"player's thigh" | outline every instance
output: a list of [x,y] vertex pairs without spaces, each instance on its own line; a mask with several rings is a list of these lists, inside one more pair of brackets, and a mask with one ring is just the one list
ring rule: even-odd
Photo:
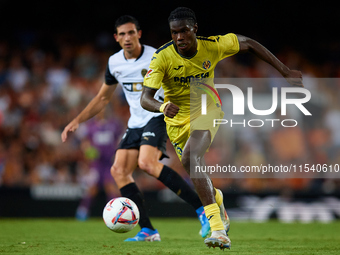
[[162,150],[161,152],[157,147],[150,145],[144,144],[140,146],[139,157],[139,158],[138,162],[143,161],[151,162],[153,163],[158,162],[162,154]]
[[136,149],[118,149],[116,153],[114,163],[111,172],[116,175],[128,175],[132,174],[132,173],[137,166],[137,163],[139,151]]
[[161,151],[156,147],[149,145],[141,145],[140,150],[138,162],[139,167],[148,174],[157,178],[159,177],[161,172],[163,168],[163,164],[159,162],[160,157],[162,156],[163,152]]
[[158,165],[162,165],[163,164],[159,163],[159,160],[162,155],[162,151],[161,151],[156,147],[149,145],[143,144],[145,145],[141,145],[139,152],[138,164],[141,169],[147,171],[148,173],[151,171],[152,171],[158,166],[158,169],[160,166]]
[[208,149],[210,145],[211,141],[211,135],[209,130],[196,130],[191,133],[189,138],[187,141],[185,146],[183,150],[183,157],[190,158],[190,157],[203,158],[203,157],[205,153]]

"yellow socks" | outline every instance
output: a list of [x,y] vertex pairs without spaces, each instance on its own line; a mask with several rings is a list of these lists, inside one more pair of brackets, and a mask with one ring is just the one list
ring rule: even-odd
[[217,202],[218,206],[221,206],[222,202],[223,204],[223,199],[219,192],[216,188],[214,188],[216,192],[215,196],[216,204]]
[[[224,226],[220,217],[220,211],[219,207],[217,203],[214,203],[206,206],[204,206],[205,214],[209,221],[211,229],[211,231],[224,230]],[[217,190],[217,192],[216,195],[218,192]]]
[[208,219],[210,224],[211,230],[212,231],[224,230],[224,226],[222,221],[220,217],[220,210],[219,206],[223,203],[223,199],[219,192],[216,188],[214,188],[216,192],[215,197],[216,203],[205,206],[204,208],[206,216]]

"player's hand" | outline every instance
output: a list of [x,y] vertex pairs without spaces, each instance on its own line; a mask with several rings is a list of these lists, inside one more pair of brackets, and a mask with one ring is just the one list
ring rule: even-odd
[[300,71],[296,70],[289,70],[287,74],[284,76],[288,83],[289,83],[293,86],[300,87],[304,87],[302,80],[302,73]]
[[78,129],[79,125],[79,123],[74,120],[68,124],[64,129],[61,135],[61,139],[63,143],[64,142],[66,141],[68,136],[68,132],[74,132]]
[[171,102],[167,104],[164,109],[164,115],[170,118],[174,118],[178,112],[179,111],[179,107]]

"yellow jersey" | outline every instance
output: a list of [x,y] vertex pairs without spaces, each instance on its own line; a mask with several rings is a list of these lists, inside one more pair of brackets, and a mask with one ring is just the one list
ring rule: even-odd
[[213,97],[214,103],[219,104],[220,99],[213,83],[214,73],[214,69],[219,61],[235,54],[239,51],[239,43],[236,34],[230,33],[222,36],[213,36],[207,37],[197,36],[197,52],[189,58],[178,53],[175,47],[175,43],[171,41],[165,44],[154,53],[147,73],[144,79],[144,86],[153,89],[158,89],[162,86],[164,90],[165,102],[169,101],[177,105],[180,109],[177,115],[173,118],[165,117],[166,123],[172,126],[181,126],[190,122],[190,100],[191,92],[190,85],[195,79],[208,81],[203,84],[204,89]]

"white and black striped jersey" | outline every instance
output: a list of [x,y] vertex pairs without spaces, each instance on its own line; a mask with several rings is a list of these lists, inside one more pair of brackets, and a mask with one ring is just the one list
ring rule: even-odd
[[[140,128],[145,126],[151,118],[161,115],[163,113],[155,113],[144,110],[140,104],[140,99],[143,86],[143,79],[146,74],[153,55],[156,49],[150,46],[142,45],[142,51],[140,55],[137,59],[127,59],[125,58],[123,49],[112,55],[109,59],[106,70],[105,77],[105,82],[107,85],[111,85],[119,83],[123,88],[125,96],[130,108],[130,112],[131,116],[128,122],[128,128]],[[155,99],[161,102],[164,102],[164,92],[162,88],[155,93]]]

